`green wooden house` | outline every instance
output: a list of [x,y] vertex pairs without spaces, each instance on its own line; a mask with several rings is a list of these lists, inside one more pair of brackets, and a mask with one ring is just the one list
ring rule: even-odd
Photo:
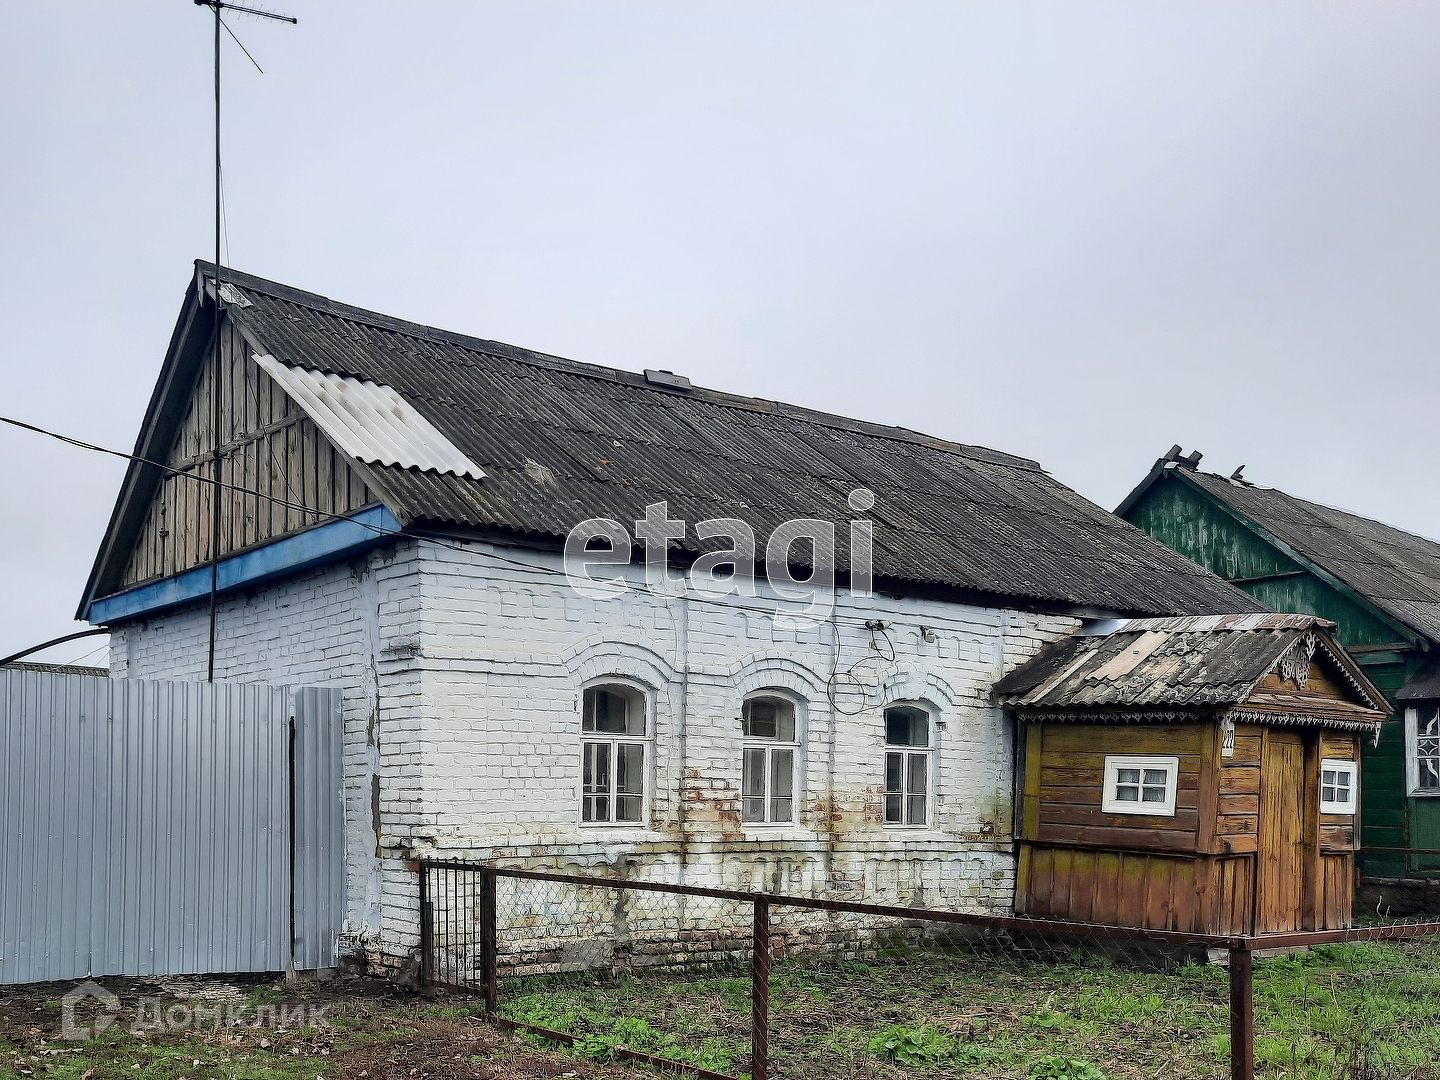
[[1337,639],[1397,708],[1374,745],[1364,746],[1362,765],[1362,844],[1364,848],[1362,902],[1381,903],[1397,911],[1440,907],[1440,855],[1423,851],[1440,848],[1440,543],[1358,516],[1255,485],[1236,474],[1230,477],[1199,471],[1200,453],[1183,456],[1177,445],[1117,508],[1116,514],[1243,589],[1275,611],[1314,614],[1337,623]]

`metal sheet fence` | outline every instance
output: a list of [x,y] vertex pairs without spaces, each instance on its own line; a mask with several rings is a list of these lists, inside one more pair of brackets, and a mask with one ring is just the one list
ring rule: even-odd
[[[1373,925],[1344,931],[1247,938],[1227,938],[563,875],[453,863],[420,863],[422,978],[431,984],[479,993],[491,1020],[568,1042],[581,1057],[635,1057],[705,1077],[796,1078],[999,1077],[1053,1080],[1118,1080],[1123,1077],[1308,1077],[1341,1080],[1440,1080],[1440,923]],[[1309,946],[1305,953],[1271,955],[1269,949]]]
[[[283,970],[291,958],[291,691],[259,685],[123,680],[0,669],[0,984],[121,975]],[[306,700],[299,781],[312,815],[301,826],[307,859],[343,859],[335,837],[344,824],[338,789],[338,692],[325,690]],[[339,930],[331,865],[298,892],[308,906],[299,911],[307,958],[327,955],[322,942]]]
[[344,800],[343,783],[343,725],[340,690],[323,688],[297,688],[293,697],[294,743],[290,774],[293,779],[293,857],[290,868],[294,883],[293,966],[301,971],[336,967],[338,934],[345,918]]

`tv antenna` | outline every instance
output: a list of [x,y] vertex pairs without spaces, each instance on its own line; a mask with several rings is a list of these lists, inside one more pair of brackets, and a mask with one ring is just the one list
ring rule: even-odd
[[195,5],[212,9],[214,21],[214,135],[215,315],[211,344],[213,412],[212,416],[213,468],[210,563],[209,634],[207,682],[214,681],[221,499],[224,492],[221,480],[222,456],[220,435],[222,395],[219,391],[222,322],[224,309],[222,290],[222,206],[221,127],[221,29],[225,30],[262,74],[263,70],[221,16],[223,11],[231,11],[264,19],[296,25],[299,19],[265,10],[216,0],[194,0]]

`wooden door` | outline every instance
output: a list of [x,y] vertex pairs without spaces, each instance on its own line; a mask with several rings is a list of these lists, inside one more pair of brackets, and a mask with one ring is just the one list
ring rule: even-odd
[[1258,933],[1295,931],[1302,928],[1304,897],[1304,843],[1306,814],[1304,765],[1306,752],[1300,733],[1266,729],[1263,739],[1261,778],[1261,798],[1258,839],[1256,927]]

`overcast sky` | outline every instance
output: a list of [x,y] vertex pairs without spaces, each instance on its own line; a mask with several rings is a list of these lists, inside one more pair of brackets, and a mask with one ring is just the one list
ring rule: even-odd
[[[1090,499],[1112,509],[1173,442],[1205,452],[1204,466],[1273,486],[1439,538],[1440,264],[1440,6],[1433,3],[1021,4],[390,3],[283,0],[298,28],[232,18],[265,75],[225,41],[228,264],[397,316],[610,366],[673,368],[703,385],[826,409],[1029,456]],[[211,255],[211,22],[190,0],[5,4],[0,26],[0,411],[128,451],[134,440],[196,256]],[[68,630],[123,472],[123,464],[1,428],[0,655]],[[97,642],[75,642],[45,658],[80,658]]]

